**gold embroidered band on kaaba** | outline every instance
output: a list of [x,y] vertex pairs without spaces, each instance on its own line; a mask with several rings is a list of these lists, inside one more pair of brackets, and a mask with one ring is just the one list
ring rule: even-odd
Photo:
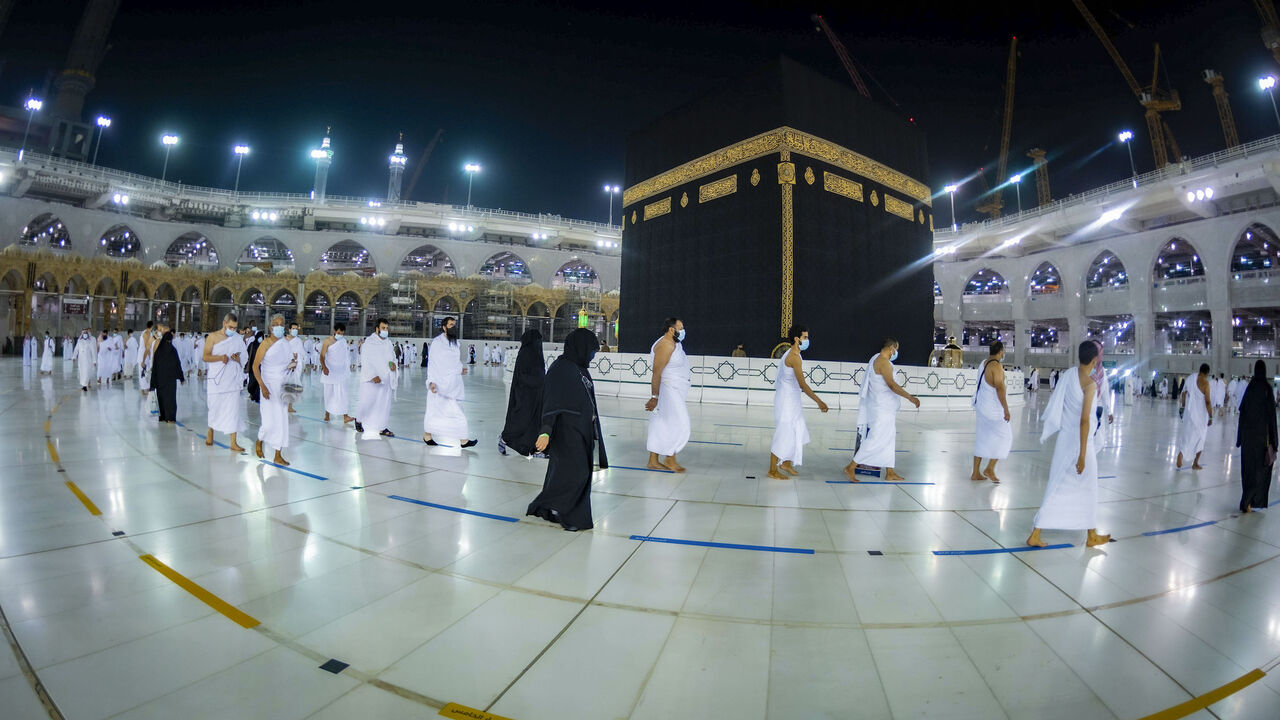
[[[870,158],[831,142],[788,127],[782,127],[710,153],[625,189],[623,196],[623,206],[627,207],[684,184],[775,152],[794,152],[829,164],[879,184],[931,207],[931,192],[925,184]],[[889,210],[898,214],[896,206]]]

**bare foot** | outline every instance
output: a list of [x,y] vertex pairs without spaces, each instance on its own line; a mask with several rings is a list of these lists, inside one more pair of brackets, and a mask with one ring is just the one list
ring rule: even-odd
[[667,463],[663,463],[664,467],[674,473],[681,473],[686,472],[685,468],[672,460],[668,459]]
[[1178,453],[1176,461],[1176,468],[1181,469],[1183,462],[1182,453]]
[[261,459],[266,459],[263,451],[263,446],[261,441],[257,441],[255,444],[255,453],[257,457]]
[[885,480],[891,482],[899,482],[906,481],[904,477],[896,472],[892,469],[887,469],[886,471]]
[[288,411],[290,413],[296,413],[296,412],[292,406],[290,404]]
[[770,470],[767,474],[768,477],[774,479],[790,479],[789,476],[782,474],[775,470]]
[[1094,531],[1090,531],[1086,542],[1086,546],[1093,547],[1106,544],[1110,541],[1111,537],[1110,535],[1102,535],[1098,534]]
[[274,463],[282,466],[289,466],[289,464],[283,457],[279,451],[275,452]]
[[1047,543],[1042,540],[1039,529],[1033,529],[1033,531],[1026,541],[1026,545],[1030,547],[1046,547]]
[[982,473],[978,472],[974,472],[971,476],[971,481],[977,482],[986,479]]
[[211,447],[213,444],[213,437],[212,432],[206,434],[205,445]]
[[983,473],[985,477],[990,480],[994,483],[999,483],[1000,479],[991,471],[987,471]]
[[1202,470],[1203,468],[1202,466],[1197,463],[1193,464],[1191,469],[1196,470]]
[[856,474],[854,463],[844,466],[843,472],[850,481],[856,483],[861,481]]
[[779,469],[794,476],[798,476],[801,474],[793,465],[790,461],[788,461],[779,465]]
[[343,419],[344,424],[346,424],[351,422],[355,419],[351,416],[347,415],[344,414],[344,421]]
[[325,422],[329,422],[330,418],[330,414],[326,411],[324,416],[324,420]]
[[237,444],[232,444],[229,449],[233,453],[241,453],[245,452],[245,449]]
[[654,470],[663,471],[667,471],[670,469],[664,465],[660,462],[655,460],[650,460],[647,465],[647,469]]

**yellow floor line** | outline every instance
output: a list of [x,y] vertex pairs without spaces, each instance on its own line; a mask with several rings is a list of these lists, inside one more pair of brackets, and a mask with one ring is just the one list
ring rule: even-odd
[[449,703],[437,713],[441,716],[458,720],[511,720],[510,718],[493,714],[456,703]]
[[51,421],[47,419],[44,425],[44,430],[46,434],[50,433],[51,429]]
[[51,441],[47,441],[47,448],[53,462],[56,463],[60,463],[60,459],[56,449]]
[[73,481],[66,481],[66,485],[71,492],[77,497],[91,514],[91,515],[98,516],[102,514],[100,510],[78,487]]
[[247,629],[258,626],[260,621],[246,614],[171,568],[149,554],[140,556],[141,560],[195,597],[238,624]]
[[1185,717],[1191,714],[1208,707],[1241,690],[1265,676],[1265,672],[1260,669],[1255,669],[1250,672],[1205,694],[1178,705],[1147,716],[1140,720],[1174,720]]

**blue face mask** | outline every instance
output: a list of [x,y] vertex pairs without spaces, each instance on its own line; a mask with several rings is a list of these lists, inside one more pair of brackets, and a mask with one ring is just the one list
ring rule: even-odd
[[799,350],[804,351],[808,349],[810,343],[808,339],[801,339],[798,346]]
[[890,358],[890,361],[893,362],[897,359],[899,354],[897,349],[896,351],[896,348]]
[[282,326],[272,326],[272,333],[275,338],[282,338],[284,335],[285,328]]
[[685,338],[685,329],[680,329],[675,336],[677,340],[682,342]]

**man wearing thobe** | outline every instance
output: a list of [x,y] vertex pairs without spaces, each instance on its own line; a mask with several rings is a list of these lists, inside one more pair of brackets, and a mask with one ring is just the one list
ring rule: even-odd
[[[290,324],[285,339],[294,356],[295,367],[287,381],[300,384],[305,354],[305,350],[303,342],[299,336],[300,326],[296,321]],[[288,413],[297,413],[290,402],[288,408]]]
[[1178,434],[1176,467],[1181,469],[1185,455],[1194,455],[1192,470],[1203,469],[1199,462],[1205,443],[1207,432],[1213,421],[1213,411],[1211,405],[1211,387],[1210,366],[1206,363],[1201,363],[1198,374],[1189,382],[1185,383],[1184,391],[1180,397],[1180,408],[1181,422]]
[[782,363],[777,373],[774,402],[775,431],[771,443],[770,465],[768,475],[772,479],[790,479],[790,475],[798,475],[795,465],[802,464],[803,449],[810,439],[802,412],[801,392],[811,398],[823,413],[828,412],[828,405],[809,388],[803,374],[801,353],[809,347],[809,335],[806,327],[797,325],[790,328],[788,334],[791,345],[782,358]]
[[122,374],[130,376],[134,376],[134,368],[137,363],[139,343],[132,329],[127,331],[127,335],[124,346],[124,352]]
[[1037,392],[1040,385],[1040,377],[1037,369],[1033,368],[1031,371],[1028,382],[1029,391]]
[[215,431],[229,434],[230,451],[237,454],[245,451],[237,442],[237,433],[245,429],[244,412],[241,395],[244,383],[244,365],[247,359],[247,346],[237,330],[238,319],[235,314],[229,313],[224,316],[222,330],[211,333],[207,341],[201,347],[201,360],[209,369],[207,386],[208,428],[205,442],[206,446],[212,446]]
[[[649,417],[646,444],[649,454],[648,468],[680,473],[686,470],[677,462],[676,455],[687,445],[691,432],[691,423],[687,406],[687,398],[691,385],[691,370],[682,343],[686,333],[683,323],[679,318],[669,318],[665,321],[663,335],[652,345],[650,359],[653,370],[651,385],[651,396],[644,408],[653,414]],[[668,459],[664,463],[659,459],[664,456]]]
[[[375,439],[380,435],[387,437],[395,437],[388,427],[389,417],[396,374],[396,365],[391,342],[387,339],[389,334],[388,323],[385,319],[378,319],[373,334],[363,340],[360,349],[360,387],[355,424],[357,432],[362,433],[362,439]],[[369,424],[370,430],[365,431],[364,424]],[[381,430],[377,430],[378,425],[384,426]]]
[[56,350],[56,346],[54,340],[47,330],[42,341],[43,350],[40,360],[40,374],[52,374],[53,368],[53,358]]
[[335,323],[334,334],[321,344],[319,352],[319,364],[322,375],[320,381],[323,387],[323,399],[325,411],[324,421],[329,421],[331,414],[342,414],[344,425],[354,419],[348,413],[349,402],[346,383],[350,373],[348,366],[349,362],[349,352],[345,338],[345,323]]
[[24,335],[23,344],[23,366],[30,367],[33,363],[32,359],[35,351],[34,339],[29,335]]
[[96,365],[98,354],[97,345],[90,331],[86,328],[82,332],[80,339],[76,343],[73,353],[77,366],[79,382],[82,388],[82,392],[87,392],[90,383],[96,374]]
[[138,381],[141,395],[145,397],[150,386],[150,373],[151,363],[156,341],[153,321],[148,320],[140,341],[138,360]]
[[1225,401],[1226,387],[1225,383],[1222,379],[1222,373],[1219,376],[1211,378],[1211,384],[1210,388],[1212,409],[1217,416],[1221,419],[1223,408]]
[[436,436],[445,444],[466,448],[476,446],[477,440],[469,438],[469,426],[460,402],[465,398],[465,388],[462,378],[467,372],[467,368],[463,366],[457,344],[457,323],[455,318],[447,317],[442,322],[441,331],[432,341],[429,357],[426,381],[428,390],[424,418],[424,443],[437,446]]
[[1169,396],[1169,386],[1168,377],[1161,379],[1159,386],[1159,397],[1162,399],[1167,399]]
[[[978,388],[975,394],[976,427],[973,464],[971,481],[988,479],[996,483],[1001,482],[994,470],[998,461],[1007,458],[1012,445],[1012,431],[1010,423],[1010,414],[1007,403],[1004,371],[1002,366],[1004,347],[1002,342],[994,341],[989,348],[989,357],[978,373]],[[985,470],[980,472],[981,458],[988,458],[988,464]]]
[[208,340],[209,334],[195,334],[194,355],[196,361],[197,377],[205,377],[209,367],[207,361],[204,360],[205,353],[205,349],[208,344]]
[[98,337],[97,347],[98,355],[96,359],[97,367],[97,381],[98,385],[102,385],[104,379],[109,387],[110,385],[113,373],[112,368],[112,348],[109,334],[105,331]]
[[64,363],[69,363],[73,361],[74,347],[74,342],[72,338],[68,336],[64,336],[62,343],[62,355]]
[[886,338],[879,353],[873,356],[867,364],[861,391],[858,418],[860,443],[853,459],[843,470],[850,480],[857,482],[856,469],[858,465],[885,469],[885,480],[895,482],[905,480],[894,468],[896,457],[896,417],[902,398],[906,398],[918,409],[920,405],[918,398],[903,389],[893,377],[893,362],[898,356],[898,342],[892,338]]
[[1079,366],[1062,375],[1046,406],[1043,416],[1042,443],[1054,434],[1058,435],[1050,467],[1050,475],[1042,504],[1033,522],[1033,529],[1027,541],[1029,547],[1043,547],[1047,545],[1041,537],[1041,529],[1088,530],[1086,546],[1093,547],[1110,542],[1110,536],[1097,533],[1096,526],[1098,491],[1096,453],[1092,447],[1096,442],[1101,423],[1093,411],[1098,389],[1091,375],[1100,361],[1098,344],[1086,339],[1078,348]]

